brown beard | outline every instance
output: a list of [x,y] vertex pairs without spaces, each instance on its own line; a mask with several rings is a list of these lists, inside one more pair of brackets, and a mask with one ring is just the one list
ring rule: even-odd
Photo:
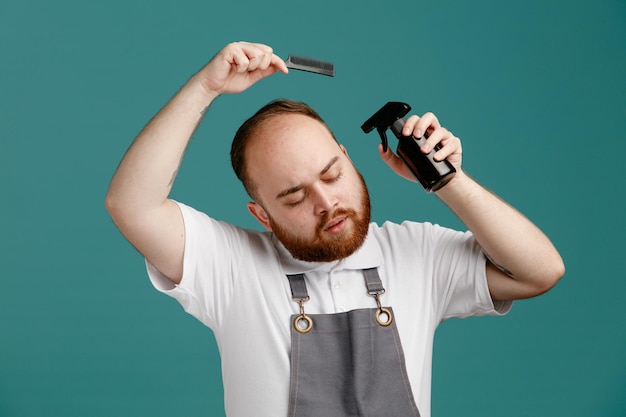
[[[358,173],[361,182],[362,194],[360,215],[353,209],[338,209],[330,213],[325,213],[317,226],[315,237],[312,241],[296,236],[289,231],[276,223],[270,215],[269,221],[273,231],[276,236],[295,259],[311,262],[328,262],[345,258],[351,255],[363,244],[368,232],[371,215],[370,200],[368,191],[362,176]],[[325,235],[324,230],[330,221],[340,216],[344,216],[352,221],[354,227],[352,231],[338,234],[330,237]]]

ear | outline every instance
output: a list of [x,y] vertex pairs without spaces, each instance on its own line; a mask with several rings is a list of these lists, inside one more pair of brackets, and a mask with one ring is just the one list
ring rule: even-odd
[[262,225],[269,231],[273,231],[272,230],[270,223],[268,214],[262,206],[255,202],[248,202],[247,205],[248,210],[257,221]]

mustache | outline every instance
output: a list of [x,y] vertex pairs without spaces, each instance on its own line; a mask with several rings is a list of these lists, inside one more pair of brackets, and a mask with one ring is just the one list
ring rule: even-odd
[[318,225],[317,229],[318,233],[322,233],[329,225],[339,217],[343,217],[356,219],[358,217],[356,211],[352,209],[339,208],[332,212],[328,212],[324,214]]

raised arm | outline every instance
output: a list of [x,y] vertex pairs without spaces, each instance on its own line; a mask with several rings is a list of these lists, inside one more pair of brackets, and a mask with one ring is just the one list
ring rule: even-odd
[[[437,192],[438,197],[448,205],[473,233],[478,242],[487,254],[490,261],[487,266],[487,279],[491,295],[494,300],[512,300],[531,297],[544,293],[554,286],[564,273],[564,266],[561,257],[546,235],[522,214],[466,175],[461,168],[462,149],[460,140],[440,125],[438,120],[431,112],[420,118],[414,115],[408,119],[403,133],[408,136],[412,134],[420,138],[426,131],[431,135],[421,149],[427,154],[437,143],[443,146],[435,155],[436,160],[448,159],[457,169],[457,173],[453,180]],[[415,180],[399,158],[390,150],[383,154],[381,146],[379,150],[384,161],[398,174],[408,179]]]
[[167,198],[172,187],[186,148],[204,113],[213,100],[221,94],[229,94],[242,92],[261,79],[278,71],[288,73],[284,61],[274,54],[271,48],[265,45],[239,42],[230,44],[218,53],[209,63],[190,79],[174,97],[161,109],[136,138],[124,156],[111,182],[105,201],[106,207],[116,225],[129,242],[157,268],[175,283],[179,283],[183,273],[184,229],[181,213],[175,203]]

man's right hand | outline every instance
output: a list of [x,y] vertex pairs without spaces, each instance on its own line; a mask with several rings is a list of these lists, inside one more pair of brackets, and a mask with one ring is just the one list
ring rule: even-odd
[[204,67],[194,77],[204,88],[209,95],[232,94],[242,92],[260,80],[279,71],[287,75],[288,70],[284,61],[278,56],[274,54],[272,48],[263,44],[243,42],[236,42],[228,45],[223,49]]

